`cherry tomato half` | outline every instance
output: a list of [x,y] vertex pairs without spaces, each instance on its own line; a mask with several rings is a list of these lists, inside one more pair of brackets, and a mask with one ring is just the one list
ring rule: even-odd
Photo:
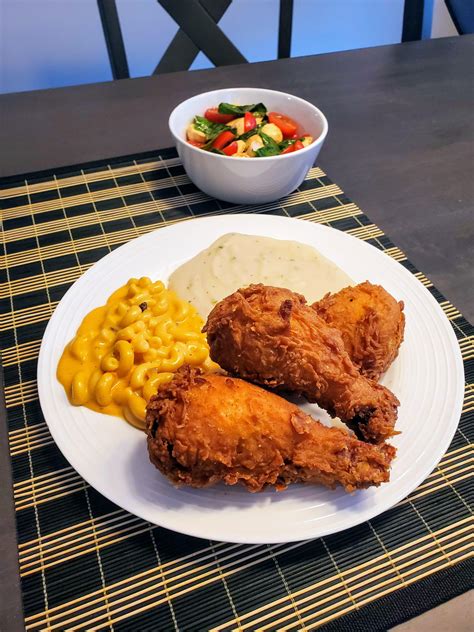
[[244,131],[245,133],[249,131],[250,131],[256,127],[257,123],[255,116],[250,112],[245,112],[244,117]]
[[295,148],[294,143],[293,143],[289,145],[282,151],[281,150],[281,155],[288,154],[294,152]]
[[202,148],[203,147],[205,143],[191,140],[188,139],[187,142],[193,146],[200,148]]
[[289,117],[283,114],[275,112],[269,112],[268,115],[269,122],[275,124],[280,129],[282,133],[284,138],[291,138],[293,134],[297,133],[297,125],[295,121]]
[[228,156],[230,156],[236,153],[238,149],[238,145],[236,141],[234,141],[222,149],[223,153]]
[[225,130],[219,134],[213,142],[211,147],[221,150],[229,143],[234,140],[235,136],[231,131]]
[[229,122],[235,118],[235,116],[231,114],[223,114],[218,111],[218,108],[210,108],[205,111],[205,118],[210,121],[216,123],[222,123],[224,124]]
[[300,140],[296,140],[294,144],[293,143],[294,151],[296,151],[302,149],[304,149],[305,146],[304,145]]

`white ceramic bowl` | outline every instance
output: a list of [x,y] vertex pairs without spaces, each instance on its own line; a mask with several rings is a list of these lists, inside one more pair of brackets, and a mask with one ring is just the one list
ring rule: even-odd
[[[312,104],[298,97],[282,92],[264,89],[248,88],[230,88],[211,91],[194,96],[179,104],[172,112],[169,119],[170,130],[174,137],[179,156],[188,175],[195,185],[210,196],[233,203],[252,204],[270,202],[289,194],[299,186],[316,159],[327,135],[328,123],[322,112]],[[192,146],[186,140],[186,128],[195,115],[203,115],[207,108],[217,106],[221,102],[243,104],[263,102],[270,111],[275,111],[288,115],[296,121],[302,129],[315,139],[311,145],[288,155],[248,159],[229,157],[211,153]]]

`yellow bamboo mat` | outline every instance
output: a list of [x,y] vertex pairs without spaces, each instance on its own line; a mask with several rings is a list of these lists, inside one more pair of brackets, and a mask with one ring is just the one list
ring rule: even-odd
[[[87,168],[72,168],[66,172],[35,175],[3,182],[1,196],[3,226],[0,297],[0,333],[19,543],[19,556],[26,630],[311,630],[315,628],[355,625],[359,616],[368,616],[375,631],[404,618],[414,594],[423,595],[427,606],[463,590],[466,582],[465,562],[470,556],[472,449],[470,440],[474,417],[474,329],[407,258],[318,167],[313,168],[299,190],[280,202],[253,207],[233,206],[210,199],[191,184],[173,150],[165,150],[152,157],[120,160]],[[218,543],[176,534],[148,523],[113,505],[90,487],[65,461],[48,431],[40,409],[36,387],[36,366],[42,335],[53,310],[70,285],[99,258],[134,237],[191,217],[229,213],[252,212],[288,216],[328,225],[371,243],[411,271],[438,301],[456,332],[465,364],[466,392],[461,422],[451,446],[432,474],[407,498],[379,517],[346,532],[312,541],[268,546]],[[438,595],[426,590],[426,579],[439,577]]]

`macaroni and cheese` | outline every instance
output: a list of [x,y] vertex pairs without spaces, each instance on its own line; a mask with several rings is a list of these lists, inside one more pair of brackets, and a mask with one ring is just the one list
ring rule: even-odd
[[160,384],[170,380],[177,369],[185,363],[211,370],[218,367],[210,359],[205,335],[201,333],[203,322],[194,307],[181,299],[172,291],[167,290],[161,281],[152,282],[148,277],[133,278],[111,295],[105,305],[91,311],[83,320],[74,339],[65,348],[57,368],[57,377],[65,389],[71,403],[108,414],[123,417],[134,426],[144,429],[145,411],[147,403]]

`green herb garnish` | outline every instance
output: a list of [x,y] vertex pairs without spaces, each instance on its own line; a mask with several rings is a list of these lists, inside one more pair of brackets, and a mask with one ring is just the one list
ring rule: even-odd
[[238,137],[238,140],[242,140],[245,141],[252,136],[256,134],[259,134],[261,129],[265,123],[261,122],[263,123],[258,124],[256,127],[251,130],[247,132],[246,132]]
[[228,114],[233,115],[237,117],[243,116],[246,112],[259,113],[263,116],[268,111],[263,103],[244,105],[236,105],[228,103],[220,103],[218,107],[218,111],[222,114]]
[[199,131],[205,134],[207,140],[214,139],[218,134],[227,129],[231,129],[227,125],[220,123],[214,123],[203,117],[196,115],[193,122],[195,128]]
[[280,144],[279,142],[280,151],[282,151],[288,147],[289,146],[295,143],[295,140],[293,139],[285,139],[287,140],[283,140]]
[[281,152],[279,144],[274,141],[271,137],[264,133],[260,132],[259,136],[263,139],[264,146],[260,148],[255,151],[256,156],[261,157],[265,157],[279,155]]

